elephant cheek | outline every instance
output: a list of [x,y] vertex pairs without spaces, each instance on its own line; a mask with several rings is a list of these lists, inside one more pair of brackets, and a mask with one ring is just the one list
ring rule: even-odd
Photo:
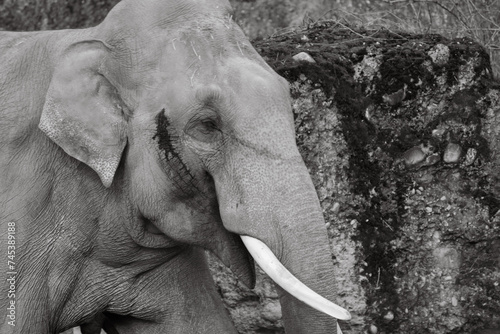
[[162,233],[167,235],[176,241],[195,246],[201,247],[211,252],[218,258],[247,286],[251,289],[255,284],[255,267],[252,259],[238,235],[228,232],[223,225],[216,205],[210,205],[204,201],[197,204],[201,207],[205,206],[205,210],[199,211],[193,209],[191,205],[184,203],[177,204],[176,209],[158,223],[156,228]]

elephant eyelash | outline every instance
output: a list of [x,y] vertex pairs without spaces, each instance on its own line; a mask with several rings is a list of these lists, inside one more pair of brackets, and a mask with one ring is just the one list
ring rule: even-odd
[[190,118],[187,124],[194,124],[207,122],[211,122],[218,127],[220,122],[220,120],[218,116],[216,111],[212,110],[212,108],[203,108],[203,110],[200,110],[194,115]]
[[[207,134],[214,131],[219,131],[219,128],[217,124],[212,120],[210,119],[206,119],[208,120],[203,120],[198,123],[202,125],[203,125],[204,129],[209,130],[205,132]],[[200,131],[202,130],[201,128]]]

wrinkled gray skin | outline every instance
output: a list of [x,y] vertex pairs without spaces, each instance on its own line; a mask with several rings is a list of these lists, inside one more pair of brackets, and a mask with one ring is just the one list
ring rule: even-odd
[[[202,248],[212,251],[248,285],[254,284],[253,265],[238,235],[247,235],[264,241],[290,271],[319,294],[334,301],[333,272],[324,222],[315,190],[295,144],[293,121],[287,83],[264,62],[231,19],[229,3],[224,0],[124,0],[116,6],[101,25],[91,29],[25,33],[0,32],[0,222],[1,226],[0,297],[0,333],[57,333],[88,322],[104,311],[119,333],[237,333],[213,285]],[[281,290],[281,303],[287,333],[336,333],[335,320],[312,309]],[[16,327],[8,324],[7,250],[7,222],[16,223]]]

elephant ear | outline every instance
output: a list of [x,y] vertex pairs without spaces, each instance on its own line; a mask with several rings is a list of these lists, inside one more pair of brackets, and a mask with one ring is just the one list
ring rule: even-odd
[[91,167],[99,176],[105,187],[110,187],[127,140],[126,135],[126,108],[116,89],[103,73],[110,73],[106,68],[112,62],[108,47],[101,41],[87,41],[74,44],[68,48],[62,57],[61,62],[57,64],[48,90],[40,121],[38,126],[48,137],[62,148],[66,153]]

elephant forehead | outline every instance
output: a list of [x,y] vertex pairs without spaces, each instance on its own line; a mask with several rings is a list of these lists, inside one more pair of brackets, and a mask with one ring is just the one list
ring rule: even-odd
[[[231,8],[226,0],[148,0],[138,1],[123,0],[111,11],[103,22],[97,28],[97,35],[112,46],[121,60],[127,62],[129,66],[136,66],[144,62],[154,62],[165,55],[168,47],[173,41],[178,40],[184,41],[197,39],[207,39],[209,35],[213,38],[217,35],[222,38],[219,45],[226,44],[227,37],[235,32],[235,26],[232,20]],[[240,39],[245,37],[241,34]]]
[[277,74],[264,63],[251,58],[240,56],[242,57],[231,57],[226,60],[221,68],[221,81],[239,93],[245,95],[244,92],[249,92],[252,97],[256,94],[264,96],[276,96],[285,93],[287,87]]
[[149,31],[154,30],[156,33],[160,29],[173,31],[187,22],[193,22],[205,18],[221,17],[231,12],[231,6],[227,0],[143,0],[139,1],[135,0],[123,0],[115,6],[106,18],[102,25],[104,29],[108,31],[112,34],[125,30],[136,31]]
[[198,27],[198,23],[172,35],[165,35],[162,42],[157,44],[159,49],[156,51],[154,56],[158,57],[158,61],[164,64],[172,70],[172,67],[180,71],[184,71],[188,69],[194,70],[199,69],[200,73],[215,70],[220,73],[219,68],[223,67],[230,66],[232,61],[239,58],[245,58],[251,60],[252,62],[267,66],[260,56],[257,53],[238,26],[231,20],[217,20]]
[[174,31],[168,32],[156,30],[134,31],[134,37],[123,32],[106,39],[106,43],[112,47],[113,57],[120,65],[115,71],[123,84],[135,88],[142,86],[149,88],[157,87],[167,81],[181,81],[191,86],[203,80],[210,81],[219,80],[237,69],[228,66],[234,63],[234,59],[245,58],[264,67],[268,67],[248,41],[239,27],[229,18],[217,18],[201,23],[199,21],[188,23]]
[[194,102],[204,104],[203,102],[212,100],[214,96],[220,97],[219,102],[223,101],[225,106],[234,112],[253,111],[252,115],[256,112],[265,117],[266,112],[278,112],[283,111],[288,113],[290,108],[288,86],[285,80],[281,78],[263,63],[241,56],[231,56],[224,59],[212,59],[208,61],[195,61],[194,65],[186,58],[182,64],[171,71],[167,71],[167,75],[156,94],[159,100],[165,99],[177,105]]
[[181,101],[190,98],[201,88],[215,85],[221,90],[227,98],[232,97],[235,103],[247,99],[246,103],[255,103],[256,99],[264,103],[284,102],[282,97],[288,96],[288,88],[286,82],[273,71],[256,52],[238,28],[227,28],[214,25],[201,31],[185,31],[169,38],[160,45],[156,44],[156,51],[148,50],[139,52],[148,53],[136,61],[138,65],[133,69],[137,80],[142,81],[139,85],[155,91],[156,98]]

